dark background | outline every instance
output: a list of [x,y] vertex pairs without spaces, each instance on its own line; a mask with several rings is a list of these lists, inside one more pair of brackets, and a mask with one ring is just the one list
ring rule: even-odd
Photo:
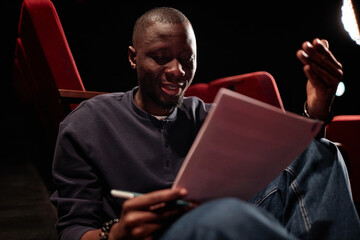
[[[209,3],[202,1],[203,4],[178,1],[108,1],[73,0],[53,0],[84,84],[87,90],[114,92],[128,90],[137,84],[136,77],[127,60],[127,48],[131,41],[132,28],[135,21],[144,11],[156,6],[171,6],[177,8],[187,15],[194,27],[198,45],[198,68],[194,82],[207,82],[222,77],[257,71],[268,71],[273,75],[277,83],[286,109],[301,114],[305,96],[306,78],[302,71],[302,67],[295,54],[303,42],[317,37],[329,40],[332,52],[343,65],[346,92],[342,97],[338,97],[335,102],[335,114],[360,114],[360,80],[358,72],[360,65],[360,47],[351,40],[341,23],[341,0],[315,1],[250,1],[216,1]],[[1,17],[1,72],[3,117],[1,119],[1,130],[9,145],[15,144],[27,131],[21,127],[26,121],[26,116],[21,115],[21,109],[18,105],[12,85],[12,68],[17,26],[21,4],[21,0],[2,0],[0,13]]]

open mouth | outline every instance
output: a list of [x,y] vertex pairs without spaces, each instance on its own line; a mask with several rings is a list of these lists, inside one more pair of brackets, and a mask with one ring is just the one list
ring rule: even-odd
[[162,84],[161,88],[163,92],[164,92],[168,95],[173,96],[179,95],[180,94],[182,89],[182,85],[178,84]]

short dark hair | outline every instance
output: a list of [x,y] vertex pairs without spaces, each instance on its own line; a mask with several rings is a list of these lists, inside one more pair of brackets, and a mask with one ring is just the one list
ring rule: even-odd
[[136,22],[135,23],[133,31],[132,40],[133,46],[137,40],[142,35],[146,29],[151,24],[155,22],[167,23],[174,24],[187,23],[191,24],[188,18],[180,11],[174,8],[168,7],[158,7],[150,10],[146,12],[138,18]]

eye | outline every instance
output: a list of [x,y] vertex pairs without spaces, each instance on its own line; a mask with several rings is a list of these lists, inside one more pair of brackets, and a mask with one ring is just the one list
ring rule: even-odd
[[188,57],[183,57],[181,60],[184,62],[192,62],[194,60],[193,56],[186,56]]
[[179,61],[180,61],[185,64],[192,64],[190,63],[194,62],[195,58],[195,56],[192,52],[188,51],[183,52],[180,56]]
[[163,65],[170,61],[170,58],[165,56],[152,56],[152,58],[157,64],[162,65]]

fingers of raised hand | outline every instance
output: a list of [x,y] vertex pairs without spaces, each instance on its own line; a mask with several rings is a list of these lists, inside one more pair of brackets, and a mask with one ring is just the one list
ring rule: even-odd
[[322,84],[326,86],[326,88],[335,90],[336,89],[339,82],[338,78],[330,74],[325,70],[317,65],[313,63],[311,63],[304,66],[304,71],[307,77],[312,83],[315,86]]
[[317,75],[317,78],[322,80],[323,83],[330,86],[335,85],[341,80],[343,75],[341,62],[340,64],[333,55],[328,48],[329,44],[326,40],[313,39],[312,43],[308,42],[304,42],[302,45],[302,49],[297,52],[297,56],[300,61],[305,65],[309,65],[309,66],[313,73]]

